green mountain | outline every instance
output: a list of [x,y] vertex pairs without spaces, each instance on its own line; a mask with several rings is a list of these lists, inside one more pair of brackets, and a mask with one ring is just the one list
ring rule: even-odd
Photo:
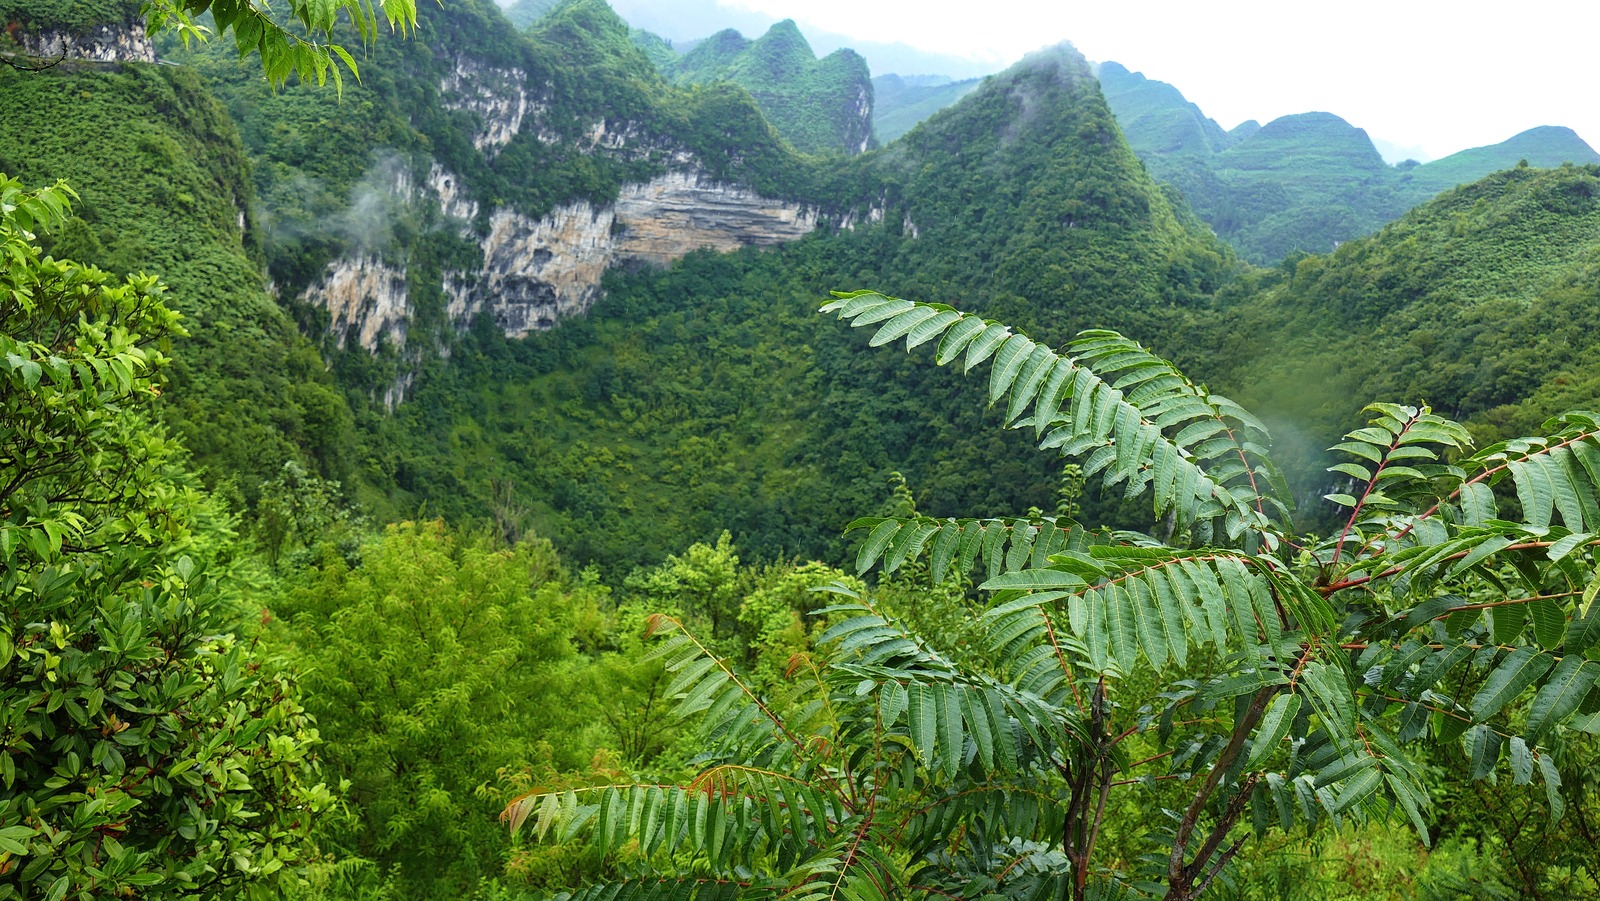
[[[1600,165],[1548,169],[1512,168],[1442,194],[1371,236],[1347,242],[1331,255],[1306,257],[1246,279],[1222,293],[1212,331],[1196,339],[1218,350],[1217,380],[1253,408],[1290,426],[1279,433],[1303,444],[1303,471],[1315,470],[1320,449],[1357,420],[1357,407],[1368,398],[1431,404],[1440,414],[1468,422],[1483,443],[1536,431],[1545,418],[1568,409],[1594,407],[1600,388],[1600,196]],[[1311,416],[1288,420],[1292,410],[1310,411]]]
[[[373,503],[392,510],[426,506],[456,519],[485,515],[497,486],[512,486],[536,529],[580,559],[624,569],[726,528],[756,558],[843,553],[843,512],[875,509],[890,471],[904,472],[928,510],[1006,512],[1053,505],[1057,474],[1046,462],[985,465],[984,460],[1027,460],[1024,436],[987,431],[981,387],[894,355],[873,354],[813,311],[829,290],[882,285],[1021,321],[1057,341],[1090,324],[1108,322],[1158,337],[1174,312],[1201,302],[1230,272],[1226,252],[1195,219],[1170,204],[1123,142],[1083,58],[1066,48],[1028,59],[889,148],[841,162],[827,183],[841,217],[805,238],[768,251],[690,255],[665,272],[646,267],[613,279],[589,314],[513,341],[482,318],[444,360],[419,370],[408,401],[377,423],[372,446],[394,462]],[[970,443],[938,440],[957,432],[986,436]],[[957,474],[979,469],[1000,477],[975,481]]]
[[[98,61],[68,61],[36,73],[0,67],[0,121],[29,124],[25,128],[0,128],[0,170],[35,186],[66,178],[80,195],[71,224],[50,243],[54,254],[95,264],[119,274],[144,271],[162,275],[171,291],[170,306],[183,314],[190,337],[176,340],[167,419],[214,479],[227,480],[251,499],[256,485],[288,460],[303,461],[328,477],[341,478],[349,473],[350,411],[316,349],[272,297],[262,273],[262,227],[249,174],[250,164],[234,124],[193,69],[129,61]],[[141,37],[119,14],[112,22],[129,29],[121,45],[139,52]]]
[[1185,154],[1205,157],[1232,146],[1236,140],[1215,121],[1205,116],[1198,106],[1187,101],[1175,87],[1134,74],[1117,62],[1106,62],[1097,66],[1097,74],[1108,103],[1112,108],[1129,143],[1141,154]]
[[1600,161],[1600,156],[1567,128],[1536,128],[1496,145],[1472,149],[1423,165],[1387,166],[1364,131],[1327,112],[1286,116],[1262,126],[1250,121],[1226,133],[1172,86],[1108,61],[1097,70],[1108,101],[1133,148],[1157,178],[1179,187],[1197,213],[1246,258],[1261,265],[1273,262],[1294,251],[1326,252],[1345,241],[1371,232],[1439,192],[1526,160],[1535,167]]
[[[427,18],[417,42],[387,42],[344,96],[294,87],[274,94],[215,46],[183,55],[195,68],[130,64],[62,67],[39,78],[7,73],[6,113],[50,125],[4,138],[0,163],[34,181],[69,175],[86,191],[80,223],[57,239],[67,251],[116,266],[160,268],[194,311],[195,338],[172,408],[204,463],[238,479],[246,497],[287,459],[306,460],[347,483],[380,519],[425,508],[465,522],[487,517],[508,497],[576,558],[624,570],[730,527],[752,555],[840,554],[839,516],[876,505],[889,471],[905,473],[925,510],[999,512],[1051,506],[1056,475],[1047,465],[977,484],[950,473],[982,470],[982,459],[1028,460],[1016,435],[952,442],[935,436],[990,435],[977,388],[891,356],[864,353],[811,311],[829,289],[875,287],[983,311],[1056,342],[1087,326],[1115,326],[1283,416],[1289,400],[1250,386],[1309,384],[1327,395],[1313,421],[1291,424],[1315,448],[1350,421],[1345,398],[1417,393],[1489,425],[1537,415],[1557,378],[1584,384],[1581,357],[1544,347],[1534,368],[1498,344],[1483,364],[1536,375],[1523,392],[1484,388],[1416,345],[1413,382],[1382,383],[1377,361],[1403,358],[1425,332],[1468,360],[1471,334],[1421,325],[1433,307],[1416,302],[1426,273],[1467,322],[1583,284],[1587,214],[1550,213],[1557,201],[1581,206],[1591,170],[1514,171],[1444,197],[1376,237],[1285,268],[1245,275],[1225,246],[1135,158],[1088,63],[1066,47],[1037,55],[983,84],[888,147],[851,158],[798,156],[778,139],[744,90],[721,84],[676,87],[659,74],[626,25],[600,0],[566,2],[520,33],[492,5],[465,0]],[[1357,130],[1322,113],[1221,133],[1191,109],[1180,132],[1210,148],[1212,182],[1292,176],[1302,194],[1260,192],[1287,210],[1339,186],[1318,172],[1390,173]],[[1238,333],[1272,336],[1250,348],[1301,345],[1335,376],[1275,372],[1275,357],[1239,345]],[[1410,330],[1394,332],[1391,318],[1328,319],[1392,285]],[[695,48],[700,61],[770,59],[726,37]],[[76,152],[98,134],[134,135],[99,161]],[[243,409],[240,428],[206,429],[230,403]],[[137,172],[169,171],[181,157],[195,174],[153,181]],[[220,96],[238,131],[205,91]],[[147,110],[130,124],[118,109]]]
[[698,85],[726,82],[746,88],[776,129],[798,149],[808,153],[860,153],[872,146],[873,83],[865,60],[853,51],[843,48],[819,60],[792,19],[774,24],[765,35],[751,42],[734,30],[724,30],[700,42],[676,60],[668,61],[663,70],[678,85]]
[[1435,192],[1479,180],[1484,174],[1511,168],[1524,161],[1533,166],[1549,168],[1568,161],[1577,164],[1600,162],[1600,155],[1569,128],[1553,126],[1541,126],[1522,132],[1499,144],[1467,149],[1443,158],[1406,170],[1412,188],[1419,192]]
[[561,0],[518,0],[504,8],[503,13],[506,19],[518,29],[525,29],[537,23],[561,3]]
[[953,104],[978,87],[980,79],[968,79],[955,81],[943,76],[906,76],[887,74],[872,79],[874,95],[873,128],[878,141],[885,143],[893,141],[935,113]]

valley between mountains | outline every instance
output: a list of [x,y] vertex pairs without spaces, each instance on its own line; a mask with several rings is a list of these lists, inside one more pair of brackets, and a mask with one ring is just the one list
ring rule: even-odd
[[1558,122],[1430,162],[1387,163],[1365,131],[1326,111],[1224,129],[1173,86],[1059,43],[980,80],[873,71],[853,49],[818,56],[793,20],[751,37],[728,28],[686,45],[633,27],[602,0],[417,3],[414,30],[365,42],[343,18],[331,38],[366,52],[341,86],[273,85],[234,46],[226,4],[190,4],[217,35],[187,44],[127,0],[0,0],[0,321],[5,363],[0,449],[0,879],[0,899],[287,897],[301,899],[834,897],[879,897],[1582,898],[1600,890],[1600,607],[1596,595],[1600,404],[1600,154]]

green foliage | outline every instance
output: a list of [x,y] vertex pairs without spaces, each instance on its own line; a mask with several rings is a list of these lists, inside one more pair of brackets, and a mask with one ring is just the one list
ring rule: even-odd
[[[1173,352],[1185,349],[1175,323],[1199,314],[1200,299],[1229,276],[1233,261],[1200,224],[1172,208],[1119,138],[1082,60],[1065,51],[1028,61],[890,148],[855,159],[820,192],[881,198],[883,223],[816,235],[782,248],[729,255],[693,254],[668,271],[613,276],[590,315],[516,341],[504,340],[485,323],[454,346],[448,365],[424,367],[393,418],[371,417],[365,501],[385,516],[402,516],[424,501],[450,520],[486,515],[494,484],[514,484],[532,525],[580,563],[599,563],[611,577],[655,563],[693,541],[712,542],[726,528],[749,560],[844,559],[839,510],[871,510],[887,473],[902,470],[919,491],[918,502],[935,515],[995,515],[1054,504],[1057,472],[1025,461],[1023,437],[1001,435],[958,379],[843,348],[811,313],[812,298],[829,285],[892,275],[951,301],[960,297],[997,315],[1013,313],[1042,335],[1067,335],[1097,318],[1133,333],[1169,335]],[[1119,496],[1091,499],[1090,519],[1112,517]],[[1025,289],[1054,292],[1061,302],[1036,306],[1019,301]]]
[[171,304],[185,314],[189,337],[174,336],[173,395],[160,415],[214,478],[225,472],[236,479],[246,499],[255,500],[258,481],[272,478],[284,461],[300,460],[325,477],[340,478],[349,467],[350,412],[315,350],[264,289],[257,252],[257,228],[246,159],[233,126],[193,72],[181,67],[128,65],[109,70],[53,70],[28,74],[0,69],[0,118],[31,122],[30,128],[0,132],[0,157],[17,164],[16,176],[31,183],[65,177],[81,195],[73,221],[47,238],[49,251],[121,273],[158,273],[171,288]]
[[[678,788],[652,784],[524,795],[506,808],[513,831],[530,822],[537,837],[588,835],[603,847],[638,842],[638,880],[593,890],[609,897],[695,897],[713,889],[732,897],[1195,897],[1223,875],[1249,836],[1403,817],[1427,840],[1430,788],[1422,751],[1460,746],[1449,772],[1471,784],[1497,774],[1544,786],[1547,823],[1566,814],[1558,756],[1600,728],[1600,603],[1600,420],[1577,412],[1547,423],[1546,434],[1473,449],[1467,430],[1424,409],[1379,403],[1336,450],[1350,459],[1333,467],[1359,487],[1329,499],[1349,511],[1343,528],[1327,539],[1294,534],[1265,428],[1234,404],[1197,388],[1170,364],[1111,332],[1086,332],[1061,355],[1005,327],[938,304],[918,304],[864,292],[842,295],[824,309],[877,331],[871,343],[937,344],[939,363],[990,364],[988,402],[1006,405],[1006,423],[1083,464],[1083,474],[1169,514],[1167,538],[1124,532],[1093,533],[1053,517],[941,522],[914,515],[864,521],[858,569],[894,570],[926,557],[932,582],[984,563],[983,662],[961,663],[884,616],[870,595],[842,586],[814,664],[787,692],[764,696],[674,618],[654,620],[678,717],[700,715],[706,747],[696,779]],[[1170,826],[1151,827],[1141,808],[1154,801],[1173,811]],[[1516,489],[1516,502],[1498,500],[1494,486]]]
[[140,15],[141,0],[0,0],[0,21],[8,25],[14,23],[22,29],[31,32],[59,29],[75,33],[81,33],[99,26],[124,24],[136,21]]
[[181,446],[150,420],[169,339],[183,334],[154,277],[116,279],[99,269],[42,255],[31,231],[61,224],[69,212],[65,187],[26,193],[19,183],[0,175],[0,366],[0,749],[0,871],[7,875],[0,897],[78,899],[127,894],[153,898],[232,897],[298,864],[312,816],[333,800],[315,779],[311,753],[317,735],[289,678],[268,675],[234,634],[231,518],[197,488]]
[[[531,539],[506,550],[452,535],[438,522],[389,526],[382,538],[362,546],[355,567],[330,545],[316,564],[291,575],[271,610],[284,621],[293,661],[304,673],[308,709],[319,719],[327,771],[349,781],[345,796],[354,816],[326,840],[393,873],[404,897],[441,897],[474,891],[483,879],[500,875],[508,848],[492,817],[500,802],[484,787],[507,775],[549,767],[568,770],[584,765],[597,741],[568,694],[580,680],[572,644],[576,617],[596,602],[592,590],[567,585],[550,543]],[[528,735],[543,736],[542,750],[528,748]]]
[[[1443,195],[1370,238],[1348,243],[1332,256],[1304,258],[1223,296],[1222,316],[1194,336],[1196,341],[1219,349],[1214,377],[1270,422],[1293,424],[1294,451],[1279,457],[1291,462],[1297,484],[1312,483],[1306,473],[1324,459],[1317,451],[1357,417],[1355,398],[1369,393],[1426,398],[1438,408],[1468,422],[1486,442],[1528,432],[1567,407],[1593,404],[1594,311],[1595,227],[1600,221],[1600,171],[1593,167],[1565,167],[1554,170],[1515,169]],[[1324,480],[1301,504],[1308,512],[1320,508],[1314,496],[1328,492]]]
[[347,49],[331,40],[342,13],[368,45],[376,36],[380,24],[386,24],[390,30],[409,31],[417,25],[416,0],[388,0],[380,5],[382,17],[372,3],[361,0],[288,0],[288,21],[276,20],[267,3],[256,0],[143,0],[140,8],[152,32],[175,27],[186,43],[207,33],[205,28],[196,24],[195,17],[208,13],[218,33],[232,32],[238,57],[259,53],[265,79],[275,87],[283,87],[291,77],[323,85],[331,74],[336,86],[342,86],[341,64],[359,78],[357,63]]

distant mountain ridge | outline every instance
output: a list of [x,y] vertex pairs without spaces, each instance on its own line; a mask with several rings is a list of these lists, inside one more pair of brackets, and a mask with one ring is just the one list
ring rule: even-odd
[[747,90],[775,128],[799,150],[809,153],[862,153],[872,146],[873,89],[866,61],[852,50],[842,49],[819,59],[793,20],[783,20],[754,41],[729,28],[698,42],[680,57],[664,62],[660,54],[652,54],[665,75],[679,86],[729,82]]
[[504,17],[519,30],[526,29],[539,21],[560,4],[563,0],[515,0],[517,1],[503,8]]
[[955,103],[979,86],[981,79],[975,78],[956,81],[944,76],[902,76],[895,73],[873,77],[874,99],[873,127],[878,141],[884,144],[893,141],[936,112]]
[[1365,131],[1328,112],[1314,112],[1285,116],[1258,127],[1252,121],[1226,132],[1170,84],[1150,79],[1113,61],[1097,68],[1102,89],[1131,146],[1156,177],[1178,187],[1201,217],[1248,260],[1268,265],[1295,251],[1328,252],[1340,243],[1371,232],[1442,191],[1525,161],[1536,168],[1600,162],[1600,156],[1568,128],[1548,126],[1531,129],[1499,144],[1466,150],[1433,162],[1392,167],[1386,163]]

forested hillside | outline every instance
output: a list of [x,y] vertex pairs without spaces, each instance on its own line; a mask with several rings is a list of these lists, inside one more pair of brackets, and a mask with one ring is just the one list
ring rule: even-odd
[[[404,508],[422,499],[448,515],[486,509],[493,484],[514,485],[538,529],[583,558],[617,567],[660,557],[686,535],[709,539],[723,528],[758,555],[840,553],[839,510],[875,507],[891,470],[905,471],[921,501],[938,510],[1014,511],[1054,505],[1054,473],[1026,467],[1000,482],[961,475],[994,449],[988,442],[941,447],[932,437],[975,422],[982,405],[955,401],[970,392],[943,377],[850,352],[811,310],[828,290],[894,281],[908,290],[1010,315],[1061,337],[1095,322],[1114,322],[1146,333],[1214,290],[1231,265],[1221,247],[1159,194],[1117,135],[1080,56],[1064,49],[1026,61],[894,148],[853,163],[844,179],[876,204],[865,220],[773,251],[691,256],[666,274],[646,272],[613,279],[595,314],[509,345],[490,328],[474,329],[466,346],[418,377],[414,398],[383,423],[385,453],[397,459],[391,497]],[[952,401],[931,409],[909,402],[927,378]],[[658,511],[643,523],[630,516],[642,508]]]
[[346,477],[352,464],[349,408],[317,351],[317,336],[305,337],[267,291],[261,275],[261,230],[248,157],[233,123],[193,69],[166,66],[68,63],[35,74],[0,68],[0,117],[28,127],[0,129],[0,170],[35,186],[66,178],[82,196],[71,223],[49,237],[51,252],[119,272],[159,272],[170,286],[173,307],[187,317],[191,336],[178,342],[174,401],[164,406],[165,417],[216,479],[233,483],[253,502],[256,485],[288,461],[302,461],[329,478]]
[[186,49],[170,31],[147,43],[121,3],[0,3],[8,60],[38,30],[112,28],[106,57],[0,69],[0,809],[0,899],[283,897],[297,901],[678,897],[1271,898],[1594,897],[1600,786],[1593,735],[1600,731],[1600,423],[1583,411],[1600,407],[1600,165],[1517,166],[1588,149],[1554,128],[1419,167],[1387,167],[1360,131],[1325,113],[1224,132],[1174,90],[1057,45],[973,85],[917,85],[960,98],[874,148],[866,67],[845,51],[817,61],[791,22],[752,42],[725,32],[679,57],[596,0],[422,3],[415,34],[333,35],[368,52],[341,88],[269,84],[227,36]]
[[1485,442],[1532,429],[1559,411],[1595,403],[1595,277],[1600,261],[1600,167],[1569,166],[1548,170],[1518,167],[1448,192],[1370,237],[1347,243],[1332,255],[1291,258],[1278,268],[1257,273],[1222,293],[1215,334],[1202,342],[1223,349],[1224,382],[1269,417],[1302,410],[1294,429],[1310,429],[1307,450],[1315,449],[1353,417],[1364,396],[1424,399],[1443,413],[1470,423]]

